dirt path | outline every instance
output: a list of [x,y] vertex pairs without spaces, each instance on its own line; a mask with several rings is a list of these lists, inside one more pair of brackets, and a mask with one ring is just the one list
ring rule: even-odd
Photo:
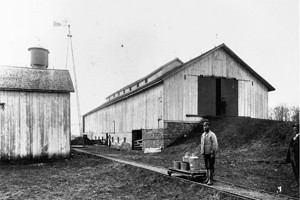
[[[295,198],[294,198],[278,194],[274,194],[268,193],[264,191],[259,191],[251,189],[240,187],[230,184],[222,182],[217,182],[212,186],[208,186],[204,184],[198,183],[206,187],[213,188],[222,191],[226,192],[233,193],[255,199],[279,200],[280,200],[297,199]],[[133,161],[116,158],[121,156],[119,154],[107,155],[102,154],[93,152],[91,149],[83,149],[73,148],[73,150],[84,153],[112,160],[118,162],[142,168],[156,172],[165,175],[167,175],[168,169],[160,167],[152,166],[151,166],[147,164],[138,163]]]

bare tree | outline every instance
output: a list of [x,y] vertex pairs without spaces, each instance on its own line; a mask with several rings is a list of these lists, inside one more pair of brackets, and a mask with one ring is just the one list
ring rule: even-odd
[[300,107],[296,106],[289,107],[285,105],[278,105],[273,108],[269,108],[268,111],[268,119],[280,121],[291,121],[299,123],[299,108]]
[[274,109],[272,108],[268,108],[268,119],[273,120],[275,119],[274,114]]
[[281,105],[274,107],[273,112],[274,116],[274,120],[283,121],[290,121],[290,115],[289,108],[285,105]]
[[294,106],[290,109],[291,113],[291,121],[299,123],[299,107],[295,106]]

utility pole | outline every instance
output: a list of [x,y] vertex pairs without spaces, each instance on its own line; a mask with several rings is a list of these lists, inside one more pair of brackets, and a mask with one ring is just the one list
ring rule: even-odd
[[[73,68],[74,75],[75,87],[76,98],[77,106],[78,119],[79,127],[79,131],[81,137],[82,135],[83,143],[84,146],[83,131],[81,124],[81,114],[80,109],[79,94],[77,80],[75,65],[74,56],[72,41],[72,37],[70,29],[70,25],[68,25],[68,33],[67,37],[69,38],[68,42],[70,42],[71,52],[72,56]],[[67,57],[68,57],[68,52],[67,53]],[[66,68],[67,66],[67,62],[66,63]],[[69,59],[67,58],[66,58],[66,60]],[[66,50],[68,51],[68,49]]]

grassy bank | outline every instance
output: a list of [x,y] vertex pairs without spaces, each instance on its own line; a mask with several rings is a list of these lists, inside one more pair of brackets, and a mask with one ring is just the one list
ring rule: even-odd
[[[286,195],[297,197],[299,196],[299,188],[293,187],[295,180],[292,169],[290,164],[284,163],[288,146],[292,135],[292,122],[281,122],[269,120],[254,119],[248,118],[226,117],[228,118],[210,118],[211,126],[212,131],[217,135],[220,149],[217,155],[215,175],[217,179],[254,188],[266,190],[272,192],[276,192],[278,187],[282,186],[282,193]],[[197,131],[192,132],[185,137],[179,139],[174,143],[160,153],[152,154],[145,154],[135,151],[128,152],[124,151],[120,152],[116,150],[99,147],[98,151],[102,151],[107,154],[122,154],[122,157],[154,165],[166,167],[171,167],[174,160],[181,160],[186,152],[198,152],[200,143],[200,137],[203,130],[199,127]],[[202,166],[204,165],[201,157],[200,157]]]

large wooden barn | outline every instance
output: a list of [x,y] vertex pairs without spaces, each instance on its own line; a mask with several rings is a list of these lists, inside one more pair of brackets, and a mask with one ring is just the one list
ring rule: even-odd
[[63,157],[64,158],[69,157],[70,153],[70,92],[74,91],[70,75],[67,70],[53,70],[47,69],[48,65],[48,50],[40,48],[31,48],[32,62],[32,68],[18,67],[0,66],[0,161],[27,159],[43,159]]
[[93,139],[105,139],[110,140],[112,144],[119,145],[123,143],[129,143],[132,147],[135,140],[139,140],[143,141],[143,149],[151,147],[161,147],[163,148],[184,132],[188,131],[206,116],[242,116],[266,119],[268,112],[268,92],[276,89],[251,68],[229,48],[224,43],[185,63],[177,58],[162,66],[150,74],[139,80],[113,93],[107,97],[107,102],[83,115],[83,132]]

